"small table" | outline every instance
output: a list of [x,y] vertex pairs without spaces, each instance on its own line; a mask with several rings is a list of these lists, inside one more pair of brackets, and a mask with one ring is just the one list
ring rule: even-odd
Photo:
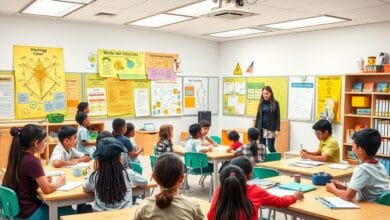
[[[208,152],[206,153],[209,159],[209,160],[213,162],[213,191],[215,192],[219,182],[218,177],[218,171],[219,163],[222,162],[227,161],[231,159],[235,156],[233,152],[221,151],[211,151],[213,152]],[[185,148],[180,145],[175,145],[174,148],[174,152],[182,156],[187,152]],[[218,146],[223,147],[229,148],[227,147],[229,146],[220,145]]]
[[[373,202],[361,202],[355,203],[361,208],[357,209],[331,209],[327,207],[318,201],[317,201],[315,197],[320,196],[336,196],[326,191],[325,186],[317,186],[317,189],[306,193],[304,193],[304,200],[298,201],[286,208],[266,207],[268,208],[291,215],[295,218],[312,219],[343,220],[347,219],[360,220],[364,220],[371,219],[373,220],[384,219],[382,220],[389,219],[390,213],[390,207]],[[286,183],[294,181],[291,177],[287,176],[280,176],[276,177],[268,178],[266,179],[278,181],[282,183]],[[312,183],[309,180],[303,179],[301,183],[310,184]]]
[[[49,219],[53,220],[58,218],[58,207],[86,203],[94,201],[94,193],[88,193],[83,191],[82,185],[79,186],[69,191],[55,191],[49,194],[44,194],[40,188],[38,188],[38,194],[42,201],[43,201],[48,205],[49,209]],[[44,170],[47,171],[59,170],[65,173],[66,177],[66,181],[71,181],[83,183],[85,178],[84,176],[78,177],[73,176],[71,168],[61,168],[57,169],[53,167],[49,166],[44,166]],[[143,187],[134,187],[132,192],[134,196],[141,195],[150,196],[150,189],[158,186],[156,183],[152,181],[147,186]]]
[[255,166],[275,169],[279,171],[281,175],[286,175],[290,176],[294,174],[300,174],[307,179],[311,179],[313,173],[324,172],[331,174],[333,178],[338,179],[343,182],[349,182],[350,177],[352,176],[353,170],[356,166],[352,166],[345,170],[327,168],[332,164],[328,163],[311,168],[301,167],[291,165],[289,164],[301,160],[300,158],[292,158],[290,159],[284,159],[277,161],[258,163]]

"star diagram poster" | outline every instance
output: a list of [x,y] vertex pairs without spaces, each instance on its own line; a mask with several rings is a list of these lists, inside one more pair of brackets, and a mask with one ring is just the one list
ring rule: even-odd
[[14,46],[14,57],[15,85],[15,89],[16,117],[21,119],[32,118],[41,118],[50,113],[66,113],[66,88],[64,67],[63,60],[63,48],[56,48],[28,46]]

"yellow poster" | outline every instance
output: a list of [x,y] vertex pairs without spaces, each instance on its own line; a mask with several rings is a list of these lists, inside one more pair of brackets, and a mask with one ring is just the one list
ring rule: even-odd
[[316,120],[322,118],[330,120],[328,121],[339,123],[340,121],[341,96],[342,76],[316,76],[317,82],[317,99],[316,104],[317,102]]
[[246,115],[252,117],[256,116],[257,112],[258,105],[261,97],[262,89],[266,85],[270,86],[273,92],[275,100],[277,100],[279,104],[280,111],[280,115],[281,119],[287,119],[288,87],[288,77],[255,77],[253,78],[247,78],[247,98]]
[[102,116],[107,115],[107,108],[106,85],[105,78],[100,77],[96,74],[86,74],[85,77],[85,92],[87,100],[89,104],[90,111],[89,115],[94,116]]
[[118,77],[122,79],[146,79],[145,64],[145,53],[143,52],[126,51],[116,50],[108,50],[98,49],[98,69],[100,77]]
[[148,77],[148,79],[153,80],[175,80],[176,76],[174,70],[174,60],[178,58],[178,54],[173,54],[153,53],[146,53],[146,69]]
[[224,85],[223,86],[223,93],[224,91],[223,100],[223,113],[229,115],[244,115],[245,113],[246,101],[246,82],[245,78],[224,78],[223,81]]
[[51,113],[66,113],[66,87],[63,60],[63,52],[62,48],[37,47],[29,46],[14,46],[14,60],[15,82],[15,89],[16,117],[21,119],[34,118],[42,118]]
[[67,106],[67,118],[71,118],[74,119],[75,113],[76,115],[78,103],[82,100],[82,77],[81,73],[66,73],[65,77],[66,79],[66,86]]
[[135,80],[134,82],[133,80],[134,94],[134,106],[135,116],[137,117],[146,116],[150,116],[150,87],[151,85],[149,80]]
[[134,116],[134,112],[133,91],[133,85],[132,81],[128,80],[122,80],[114,78],[106,78],[107,98],[107,104],[108,116],[120,116],[118,115]]

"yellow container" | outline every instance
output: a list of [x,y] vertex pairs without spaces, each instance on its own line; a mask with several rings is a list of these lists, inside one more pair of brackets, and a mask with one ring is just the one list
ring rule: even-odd
[[367,96],[352,96],[352,107],[370,107],[370,98]]
[[368,65],[375,65],[376,61],[376,57],[374,56],[369,56],[367,62]]

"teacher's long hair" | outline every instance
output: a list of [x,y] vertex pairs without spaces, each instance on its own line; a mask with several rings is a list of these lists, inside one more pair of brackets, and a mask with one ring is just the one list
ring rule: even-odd
[[273,92],[271,87],[267,85],[263,87],[260,100],[258,107],[258,111],[261,111],[261,107],[263,102],[265,101],[262,94],[264,90],[268,91],[271,95],[269,100],[270,102],[270,106],[271,112],[275,112],[276,110],[276,103],[275,101]]

